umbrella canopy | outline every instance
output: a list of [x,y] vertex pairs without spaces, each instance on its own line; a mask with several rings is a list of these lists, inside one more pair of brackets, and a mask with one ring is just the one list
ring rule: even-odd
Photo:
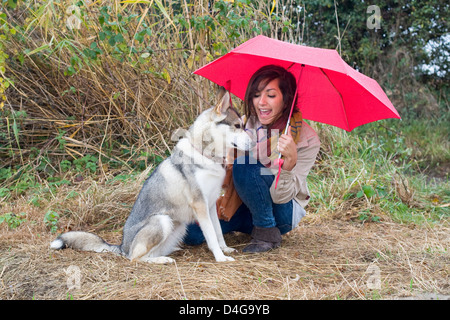
[[336,50],[316,48],[288,43],[260,35],[247,41],[220,58],[202,67],[194,72],[224,87],[243,101],[250,77],[262,66],[273,64],[281,66],[288,70],[296,77],[298,85],[298,105],[302,113],[303,118],[332,125],[350,131],[359,126],[371,122],[388,118],[400,118],[398,113],[382,89],[376,81],[360,73],[348,65],[339,55]]

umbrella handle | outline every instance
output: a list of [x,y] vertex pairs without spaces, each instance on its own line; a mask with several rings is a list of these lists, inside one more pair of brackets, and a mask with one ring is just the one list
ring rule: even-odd
[[[289,121],[284,131],[285,136],[288,132],[289,126],[290,126],[289,123]],[[281,159],[282,156],[280,151],[279,154],[278,159]]]
[[[279,153],[278,160],[278,173],[276,177],[275,186],[275,190],[277,187],[281,171],[281,168],[284,162],[284,159],[281,159],[282,155],[280,151]],[[289,121],[285,129],[284,134],[287,134],[289,126]]]
[[[297,84],[295,92],[293,101],[292,103],[290,112],[284,132],[285,135],[286,133],[287,135],[290,124],[290,119],[291,119],[295,103],[295,101],[297,96],[300,79],[303,71],[303,69],[305,66],[303,63],[301,66],[302,68],[300,72],[300,74],[297,80]],[[281,171],[281,166],[283,165],[284,161],[284,160],[280,158],[283,156],[279,152],[278,161],[279,168],[278,166],[278,172],[275,183],[275,188],[276,190],[277,186]]]

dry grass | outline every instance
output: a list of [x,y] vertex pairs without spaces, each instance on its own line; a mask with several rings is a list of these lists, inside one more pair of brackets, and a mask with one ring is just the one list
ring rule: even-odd
[[[261,255],[234,254],[236,262],[217,264],[205,245],[185,248],[173,254],[178,263],[164,266],[131,262],[115,255],[50,250],[49,244],[56,236],[43,221],[49,209],[59,213],[58,231],[81,230],[96,232],[112,244],[121,242],[121,230],[148,170],[131,182],[114,181],[113,165],[109,169],[107,159],[126,167],[128,161],[155,155],[164,156],[171,143],[170,134],[177,128],[187,126],[199,112],[212,102],[214,88],[211,82],[192,75],[192,71],[221,55],[210,47],[215,41],[230,49],[252,36],[243,29],[239,40],[230,38],[226,30],[218,25],[215,34],[208,34],[202,29],[174,27],[175,14],[168,6],[163,20],[156,5],[143,12],[139,6],[112,6],[111,17],[115,21],[118,12],[138,14],[139,19],[132,20],[124,34],[127,46],[139,49],[130,59],[118,60],[112,47],[97,37],[103,27],[99,24],[97,6],[86,7],[86,27],[73,33],[64,28],[65,7],[55,9],[38,2],[32,7],[40,16],[22,22],[29,13],[25,8],[8,12],[8,21],[27,28],[18,31],[23,37],[11,37],[7,49],[12,58],[27,49],[23,63],[12,59],[5,74],[16,82],[9,90],[0,127],[8,134],[0,136],[2,166],[31,165],[30,171],[40,183],[39,189],[9,198],[7,203],[0,203],[0,215],[25,213],[26,222],[11,230],[6,223],[0,224],[0,299],[284,299],[387,299],[424,293],[449,294],[449,226],[445,219],[437,225],[409,225],[394,223],[380,207],[363,198],[342,200],[353,184],[336,187],[333,181],[359,183],[350,172],[342,177],[335,170],[317,193],[324,201],[311,204],[310,211],[316,212],[303,220],[299,227],[284,237],[282,248]],[[58,165],[61,159],[77,159],[92,153],[99,159],[96,181],[88,177],[65,176],[72,184],[44,191],[50,173],[36,172],[40,162],[48,157],[56,174],[65,175]],[[361,208],[369,205],[381,219],[380,223],[363,223],[357,219]],[[255,19],[264,19],[272,2],[258,2],[259,7],[236,9],[240,13],[255,12]],[[207,1],[201,6],[189,6],[183,1],[186,16],[202,17],[210,14]],[[68,289],[68,269],[73,265],[81,270],[80,289]],[[239,250],[250,239],[246,234],[226,235],[227,243]],[[152,37],[147,37],[140,48],[132,36],[144,25],[152,26]],[[377,289],[370,289],[370,265],[380,269],[381,286]],[[88,59],[81,53],[95,42],[103,52],[97,60]],[[286,16],[281,12],[281,20],[270,20],[269,36],[277,35]],[[339,160],[317,167],[324,174],[332,168],[344,168],[349,164]],[[156,49],[146,61],[139,59],[147,46]],[[401,201],[414,205],[413,194],[405,193]],[[63,73],[72,64],[79,70],[70,77]],[[360,182],[372,185],[372,175],[367,174]],[[119,3],[104,0],[95,3],[99,6]],[[394,100],[403,98],[403,92],[393,91]],[[7,182],[7,187],[17,179],[15,174]],[[393,192],[400,193],[402,185],[397,185]],[[334,144],[323,138],[323,146]],[[436,104],[425,96],[430,107]],[[72,61],[77,57],[82,65]],[[380,66],[380,75],[386,74]],[[363,172],[364,166],[355,173]]]
[[[61,190],[50,198],[41,200],[41,207],[37,208],[28,204],[29,200],[25,197],[4,206],[1,213],[10,212],[26,212],[27,221],[11,231],[5,223],[0,224],[0,299],[227,299],[388,299],[413,296],[425,292],[436,294],[450,294],[449,271],[449,229],[446,223],[435,226],[425,225],[421,226],[397,224],[384,217],[382,223],[363,223],[355,221],[348,211],[336,212],[322,212],[307,216],[296,229],[285,236],[281,248],[268,253],[256,255],[244,254],[239,251],[249,239],[248,235],[238,233],[226,235],[227,244],[239,250],[233,255],[236,261],[231,263],[216,263],[206,246],[186,247],[172,255],[178,261],[172,265],[151,265],[139,262],[135,263],[108,253],[100,254],[64,250],[55,252],[49,248],[49,244],[55,237],[43,223],[44,214],[50,208],[65,208],[65,214],[59,220],[60,231],[71,229],[94,231],[113,244],[121,241],[121,229],[143,179],[147,173],[143,173],[132,183],[97,181],[84,181]],[[67,281],[70,275],[66,273],[70,266],[78,266],[81,272],[80,289],[69,289]],[[373,289],[370,285],[373,274],[367,270],[373,264],[380,269],[381,287]],[[78,196],[68,199],[57,194],[67,194],[71,191],[76,191]]]
[[[214,86],[209,80],[193,75],[193,71],[223,54],[212,47],[217,43],[229,50],[253,36],[238,26],[234,31],[243,35],[236,38],[230,37],[214,16],[208,2],[191,3],[180,1],[181,8],[169,1],[159,1],[153,5],[102,0],[81,7],[85,21],[79,30],[69,30],[66,23],[68,17],[66,9],[71,3],[57,5],[35,2],[20,4],[16,10],[5,10],[8,23],[22,27],[17,29],[20,37],[10,36],[4,50],[11,58],[21,54],[23,61],[19,63],[13,59],[6,66],[6,76],[15,82],[6,93],[7,101],[0,127],[8,133],[0,137],[0,157],[8,164],[26,163],[26,159],[38,149],[39,156],[45,155],[75,159],[92,152],[122,163],[143,153],[163,155],[170,150],[170,135],[176,129],[190,124],[195,116],[203,110],[210,107]],[[179,13],[189,22],[189,17],[208,17],[217,25],[213,35],[204,28],[183,27],[178,23],[173,23]],[[238,15],[245,12],[258,13],[252,20],[264,19],[271,5],[261,3],[255,8],[235,8]],[[99,35],[103,32],[111,32],[125,38],[120,46],[113,46]],[[269,33],[277,34],[287,17],[281,12],[281,20],[274,21]],[[100,23],[101,10],[108,8],[107,23]],[[136,32],[149,31],[140,42],[135,39]],[[9,128],[17,117],[18,129],[15,133]],[[96,55],[88,54],[93,45],[99,50]],[[131,154],[123,155],[122,149],[132,149]],[[293,35],[282,35],[283,40]],[[20,109],[22,116],[16,114]],[[166,7],[161,11],[162,4]]]

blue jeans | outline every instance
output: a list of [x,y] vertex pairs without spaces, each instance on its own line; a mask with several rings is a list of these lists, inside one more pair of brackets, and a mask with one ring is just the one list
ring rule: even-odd
[[[233,231],[237,231],[250,234],[254,226],[263,228],[278,227],[282,235],[288,232],[292,229],[293,205],[293,200],[283,204],[277,204],[273,203],[270,193],[270,189],[275,177],[258,161],[248,156],[244,156],[236,159],[233,166],[233,180],[235,188],[239,195],[243,203],[229,221],[220,220],[222,231],[225,234]],[[189,245],[197,245],[203,243],[205,239],[201,230],[198,224],[195,223],[188,225],[184,242]]]

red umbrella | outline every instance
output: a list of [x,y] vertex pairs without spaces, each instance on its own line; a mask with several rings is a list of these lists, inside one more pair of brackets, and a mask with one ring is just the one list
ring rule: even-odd
[[[371,122],[388,118],[400,118],[398,113],[382,89],[376,81],[360,73],[348,65],[339,55],[336,50],[316,48],[288,43],[273,39],[261,35],[247,41],[220,58],[193,72],[218,84],[243,100],[251,76],[261,67],[272,64],[279,65],[290,71],[297,79],[298,106],[302,113],[303,118],[328,124],[350,131],[356,127]],[[279,169],[276,180],[275,189],[277,185],[283,161],[280,154],[278,165]],[[286,134],[289,125],[288,121],[285,132]],[[291,115],[293,110],[294,103],[291,108]]]
[[298,86],[298,106],[302,113],[303,118],[332,125],[350,131],[356,127],[371,122],[388,118],[400,118],[398,113],[382,89],[376,81],[360,73],[348,65],[339,55],[336,50],[324,49],[298,45],[293,44],[273,39],[260,35],[247,41],[220,58],[202,67],[194,72],[224,87],[239,98],[244,99],[248,83],[253,73],[263,66],[271,64],[282,66],[291,72],[297,78]]

